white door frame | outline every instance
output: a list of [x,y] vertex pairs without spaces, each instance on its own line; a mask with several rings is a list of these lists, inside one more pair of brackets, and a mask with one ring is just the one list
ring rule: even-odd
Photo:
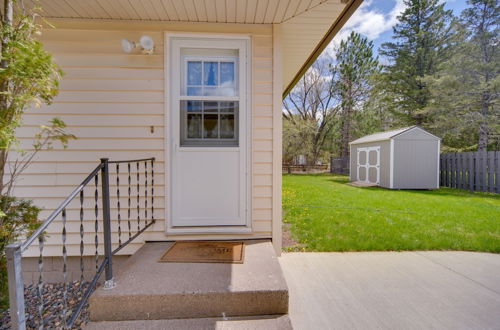
[[[165,137],[165,199],[166,204],[165,217],[166,224],[165,228],[166,234],[177,234],[238,233],[246,233],[251,232],[251,197],[252,193],[251,176],[251,147],[252,143],[251,106],[251,38],[247,35],[224,35],[201,33],[173,33],[165,32],[164,58],[165,90]],[[243,197],[245,220],[245,224],[236,226],[202,226],[178,227],[172,225],[172,197],[174,193],[172,182],[172,170],[173,166],[171,154],[178,145],[179,127],[176,127],[171,112],[175,101],[173,95],[173,80],[171,66],[171,41],[174,38],[198,41],[195,48],[218,48],[209,42],[211,40],[223,42],[224,40],[241,42],[245,44],[244,51],[240,57],[240,75],[245,76],[245,89],[246,97],[243,104],[244,110],[239,114],[240,127],[244,128],[240,133],[239,147],[244,149],[244,156],[241,166],[244,170],[245,175],[241,182],[244,193]],[[193,152],[199,148],[192,148]],[[210,146],[203,149],[209,150]]]
[[[374,183],[369,181],[369,169],[372,168],[376,168],[377,172],[377,178],[375,184],[379,185],[380,183],[380,149],[379,145],[374,147],[369,147],[357,148],[357,181],[359,181],[367,183]],[[376,151],[377,153],[377,160],[376,165],[370,165],[369,158],[369,152],[371,151]],[[359,171],[361,167],[365,168],[365,172],[366,174],[365,179],[366,180],[362,181],[359,179]],[[360,152],[363,151],[366,153],[366,163],[364,164],[360,164]]]

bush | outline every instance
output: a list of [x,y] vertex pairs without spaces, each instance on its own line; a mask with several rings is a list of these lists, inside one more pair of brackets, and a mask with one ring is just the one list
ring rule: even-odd
[[0,196],[0,309],[4,309],[8,308],[8,283],[6,263],[5,247],[14,242],[21,236],[26,236],[33,232],[39,225],[38,216],[41,209],[32,204],[31,200],[23,200],[8,196]]

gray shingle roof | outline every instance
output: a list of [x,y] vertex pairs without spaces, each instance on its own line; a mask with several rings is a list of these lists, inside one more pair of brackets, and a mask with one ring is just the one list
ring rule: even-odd
[[388,140],[395,136],[400,134],[406,131],[414,128],[418,126],[408,126],[410,127],[406,127],[394,130],[384,132],[380,132],[365,136],[350,142],[350,144],[357,144],[371,142]]

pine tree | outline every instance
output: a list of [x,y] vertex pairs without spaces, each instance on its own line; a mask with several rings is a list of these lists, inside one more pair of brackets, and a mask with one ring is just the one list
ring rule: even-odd
[[336,63],[330,67],[333,75],[333,86],[334,92],[338,98],[340,106],[341,143],[340,156],[344,157],[349,155],[349,143],[351,140],[354,129],[353,124],[356,120],[356,115],[362,110],[371,88],[371,83],[370,78],[379,70],[378,58],[373,55],[373,43],[363,36],[353,31],[346,40],[341,42],[336,54]]
[[444,3],[438,0],[404,0],[406,8],[398,18],[398,22],[393,29],[393,42],[383,43],[380,53],[388,62],[383,79],[386,91],[390,96],[392,101],[388,110],[393,112],[399,124],[411,125],[415,124],[424,126],[431,120],[425,110],[430,98],[430,92],[423,77],[435,73],[439,64],[447,60],[449,56],[449,46],[453,39],[453,31],[451,26],[452,16],[451,10],[444,10]]
[[494,149],[500,145],[500,112],[498,108],[498,95],[500,87],[500,55],[497,50],[500,32],[500,8],[497,0],[468,0],[469,7],[461,13],[458,29],[462,40],[455,48],[452,58],[444,64],[438,73],[429,78],[433,93],[433,101],[428,109],[435,112],[441,121],[436,122],[436,130],[441,131],[447,145],[459,149],[486,151],[489,145]]

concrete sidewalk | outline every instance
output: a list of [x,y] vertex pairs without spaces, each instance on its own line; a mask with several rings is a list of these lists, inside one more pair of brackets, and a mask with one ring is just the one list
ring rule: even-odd
[[500,329],[500,255],[484,253],[464,252],[354,252],[350,253],[284,253],[279,259],[289,288],[290,300],[289,313],[294,329],[486,329]]

